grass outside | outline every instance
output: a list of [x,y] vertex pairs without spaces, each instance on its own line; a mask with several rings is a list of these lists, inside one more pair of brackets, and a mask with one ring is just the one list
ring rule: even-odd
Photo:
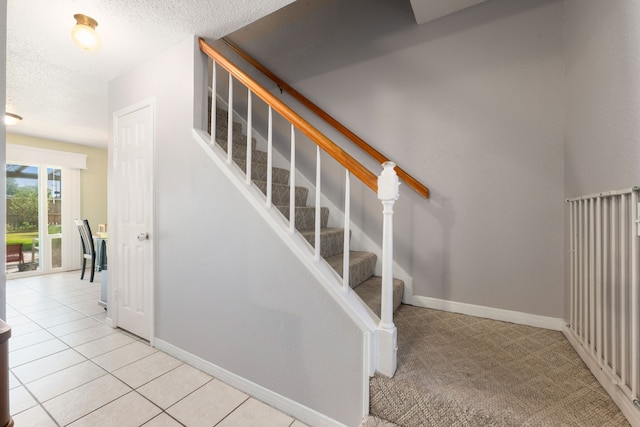
[[26,232],[6,233],[6,241],[7,245],[12,244],[17,244],[22,243],[22,247],[23,251],[27,251],[31,250],[32,246],[33,239],[38,237],[38,232],[37,231],[33,232]]
[[[6,244],[18,244],[22,243],[22,247],[23,251],[30,251],[32,247],[33,239],[38,237],[38,231],[34,231],[30,232],[6,232]],[[57,234],[61,232],[61,225],[50,225],[48,229],[49,234]]]

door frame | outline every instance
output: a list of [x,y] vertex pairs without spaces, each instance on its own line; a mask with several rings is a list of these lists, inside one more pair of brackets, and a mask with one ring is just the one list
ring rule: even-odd
[[[108,233],[107,252],[112,254],[117,247],[117,242],[116,204],[116,174],[117,170],[116,157],[116,151],[114,147],[114,143],[118,135],[118,126],[120,118],[134,112],[149,107],[151,130],[151,153],[150,166],[151,182],[150,186],[151,196],[151,211],[149,228],[152,238],[150,242],[151,261],[152,265],[150,269],[150,282],[149,333],[149,344],[154,347],[155,333],[155,238],[155,208],[156,204],[155,189],[155,151],[156,129],[156,106],[155,98],[148,98],[117,111],[113,113],[112,119],[113,126],[108,148],[108,220],[109,228]],[[108,261],[107,276],[107,316],[105,320],[107,325],[114,328],[118,327],[118,313],[116,301],[116,288],[114,279],[117,275],[118,266],[116,261],[116,257],[112,256]]]

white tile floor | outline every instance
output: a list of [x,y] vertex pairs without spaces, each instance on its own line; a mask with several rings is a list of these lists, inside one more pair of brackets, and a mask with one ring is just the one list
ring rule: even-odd
[[145,341],[123,331],[105,326],[105,310],[98,305],[99,283],[79,280],[79,271],[42,276],[7,280],[7,323],[13,328],[9,342],[10,392],[10,410],[16,426],[71,426],[110,427],[218,426],[305,427],[303,423],[152,347]]

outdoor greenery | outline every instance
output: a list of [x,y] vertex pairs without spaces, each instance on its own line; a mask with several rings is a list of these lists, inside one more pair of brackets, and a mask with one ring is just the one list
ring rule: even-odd
[[38,195],[37,188],[33,187],[17,187],[13,193],[7,203],[8,215],[12,220],[7,222],[7,227],[16,231],[30,231],[37,230],[38,222]]
[[[15,178],[7,177],[6,182],[7,206],[7,217],[6,244],[22,244],[22,250],[26,252],[30,251],[35,241],[39,236],[38,227],[38,191],[37,186],[20,186]],[[47,230],[48,234],[60,234],[62,226],[58,225],[49,225]],[[52,242],[52,250],[60,249],[60,239],[54,239]]]
[[[32,247],[32,243],[34,238],[39,238],[37,229],[36,231],[26,232],[6,232],[6,244],[16,244],[23,243],[23,251],[30,251]],[[49,225],[48,228],[48,234],[57,234],[61,233],[61,225]]]
[[23,243],[23,248],[22,246],[23,251],[30,251],[32,247],[32,243],[34,238],[38,238],[38,231],[32,232],[22,232],[6,233],[6,244],[16,244]]

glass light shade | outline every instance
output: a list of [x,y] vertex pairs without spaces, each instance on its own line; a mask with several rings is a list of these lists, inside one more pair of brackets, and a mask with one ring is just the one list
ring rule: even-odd
[[9,126],[17,124],[21,119],[22,121],[22,117],[12,113],[5,113],[5,116],[4,121],[6,126]]
[[81,14],[77,14],[73,16],[76,19],[77,23],[72,29],[71,33],[74,43],[81,48],[85,50],[97,50],[100,46],[100,39],[95,29],[97,22],[91,18]]

